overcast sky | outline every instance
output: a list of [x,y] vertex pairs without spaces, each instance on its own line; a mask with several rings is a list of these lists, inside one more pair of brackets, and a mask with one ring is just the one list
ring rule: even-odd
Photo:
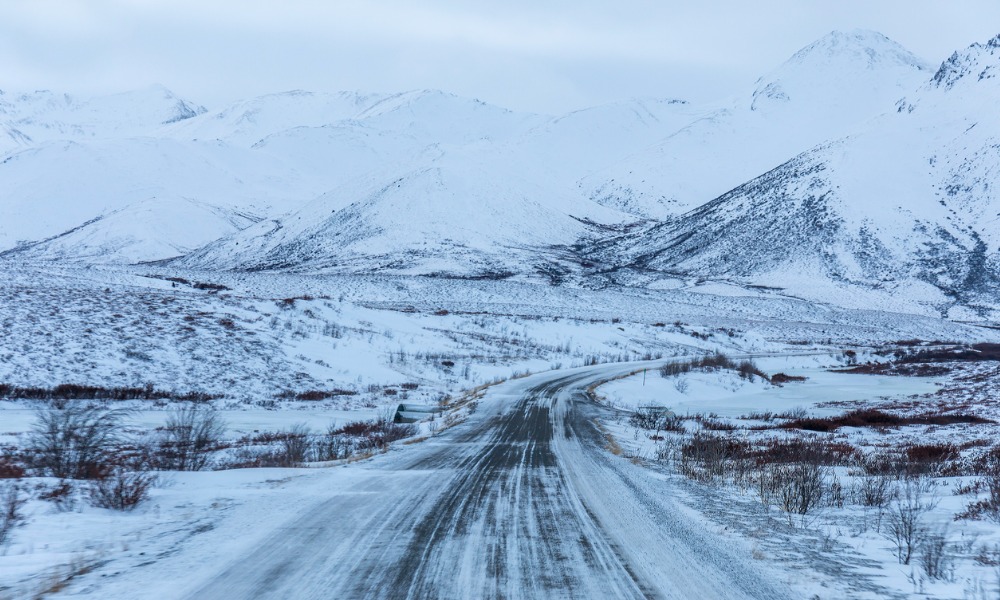
[[678,97],[696,101],[713,100],[744,88],[802,47],[834,29],[866,28],[880,31],[928,61],[938,63],[955,50],[1000,34],[1000,1],[848,0],[722,1],[612,0],[514,0],[483,2],[471,0],[168,0],[0,0],[0,88],[18,91],[45,89],[87,94],[121,91],[160,83],[187,98],[215,109],[240,98],[290,89],[396,91],[418,88],[437,88],[517,109],[553,113],[624,98],[640,96]]

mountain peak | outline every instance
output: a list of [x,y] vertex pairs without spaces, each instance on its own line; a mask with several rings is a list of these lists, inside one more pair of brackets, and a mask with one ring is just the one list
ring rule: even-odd
[[848,31],[834,30],[798,51],[787,61],[786,65],[805,62],[827,61],[832,58],[846,61],[852,64],[870,69],[885,65],[902,65],[919,69],[929,69],[929,64],[914,55],[898,43],[878,32],[864,29],[856,29]]
[[753,111],[766,110],[768,106],[782,105],[792,102],[822,106],[830,103],[832,98],[840,98],[847,103],[854,90],[880,90],[886,97],[876,101],[891,107],[891,102],[926,80],[928,65],[896,42],[877,32],[859,29],[850,31],[833,31],[798,51],[783,64],[757,81],[751,106]]
[[943,89],[950,89],[961,80],[967,79],[970,74],[975,76],[977,81],[994,78],[997,74],[997,64],[1000,60],[1000,34],[983,44],[975,43],[960,52],[956,51],[946,60],[942,63],[932,79],[932,84]]

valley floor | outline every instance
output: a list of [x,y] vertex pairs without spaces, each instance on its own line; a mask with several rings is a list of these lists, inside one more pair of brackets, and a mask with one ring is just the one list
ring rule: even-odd
[[[677,475],[685,436],[718,420],[747,437],[778,426],[777,412],[823,418],[882,402],[897,412],[943,388],[959,403],[963,373],[929,379],[825,373],[826,366],[877,358],[891,342],[906,340],[998,341],[997,331],[922,316],[840,309],[753,290],[722,296],[676,290],[564,288],[526,282],[463,281],[413,277],[318,277],[157,271],[153,268],[75,268],[6,264],[0,291],[0,382],[6,398],[0,400],[0,470],[21,478],[0,481],[28,502],[0,557],[0,598],[46,596],[134,597],[138,588],[169,597],[279,594],[314,579],[316,587],[362,597],[422,597],[434,590],[552,596],[574,593],[671,594],[680,581],[715,598],[724,584],[733,597],[797,596],[804,590],[831,598],[847,589],[834,573],[814,586],[810,574],[824,569],[798,551],[775,552],[775,540],[823,540],[826,556],[854,556],[846,535],[818,522],[788,525],[782,512],[742,489],[692,483]],[[124,465],[151,465],[170,419],[192,405],[220,416],[223,440],[211,448],[210,471],[159,470],[145,503],[126,513],[91,506],[85,480],[57,494],[63,482],[32,465],[24,453],[39,416],[68,406],[119,410]],[[721,352],[734,356],[795,354],[795,358],[757,358],[767,373],[809,371],[807,382],[781,387],[728,374],[693,372],[671,380],[656,373],[658,364]],[[954,578],[920,583],[931,594],[991,589],[990,566],[954,561]],[[658,402],[686,417],[687,434],[658,434],[627,424],[629,412]],[[870,569],[886,571],[895,559],[868,519],[854,538]],[[428,420],[396,433],[383,425],[401,403],[437,407]],[[299,459],[318,468],[279,468],[278,450],[299,438],[316,445]],[[646,386],[635,377],[607,383],[595,392],[609,401],[599,407],[582,395],[590,381],[646,367]],[[868,572],[869,590],[906,590],[917,582]],[[991,547],[996,533],[981,519],[972,526],[970,551]],[[67,384],[120,398],[61,400]],[[729,521],[757,513],[771,527],[746,530]],[[846,467],[830,466],[846,490],[855,479]],[[856,518],[840,507],[822,511],[828,518]],[[443,589],[444,567],[464,574]],[[633,504],[617,506],[608,495],[632,494]],[[960,474],[946,485],[972,485],[974,477]],[[985,436],[972,425],[960,444]],[[543,562],[552,579],[529,575]],[[968,528],[962,524],[948,540],[955,545]],[[547,530],[565,519],[570,533]],[[955,512],[966,499],[940,503]],[[369,443],[391,432],[397,441]],[[981,385],[965,397],[986,397]],[[391,592],[373,585],[393,579]],[[317,449],[335,441],[339,450]]]

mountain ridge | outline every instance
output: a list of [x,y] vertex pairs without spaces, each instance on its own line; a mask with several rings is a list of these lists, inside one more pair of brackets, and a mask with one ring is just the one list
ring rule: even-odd
[[[101,99],[89,113],[87,102],[49,92],[23,96],[0,94],[0,124],[29,123],[43,134],[9,126],[0,157],[0,184],[7,193],[0,228],[0,256],[20,260],[113,264],[164,260],[185,268],[343,273],[383,272],[464,277],[506,275],[574,285],[652,285],[666,277],[720,278],[744,285],[767,285],[818,299],[823,295],[891,304],[898,292],[908,309],[947,315],[985,315],[996,302],[1000,204],[993,191],[1000,172],[1000,134],[990,111],[1000,97],[996,82],[1000,37],[957,51],[935,69],[878,32],[834,31],[798,51],[742,92],[717,105],[696,105],[672,98],[626,100],[553,116],[514,111],[438,90],[420,89],[397,93],[317,93],[299,90],[263,95],[209,112],[158,87]],[[101,132],[94,129],[121,102],[138,104]]]

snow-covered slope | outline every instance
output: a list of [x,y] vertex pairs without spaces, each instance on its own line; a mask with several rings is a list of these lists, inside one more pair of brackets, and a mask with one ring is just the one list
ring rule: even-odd
[[165,125],[183,121],[205,112],[205,108],[180,98],[161,86],[153,86],[146,89],[94,98],[82,98],[45,91],[29,93],[0,92],[0,155],[41,142],[70,139],[84,140],[97,138],[120,137],[151,134]]
[[258,221],[254,215],[241,213],[234,209],[217,206],[186,198],[153,198],[134,203],[104,215],[52,238],[25,245],[0,253],[4,257],[96,263],[137,263],[182,256],[215,240],[240,230]]
[[788,158],[827,139],[844,135],[880,113],[891,111],[896,100],[913,90],[931,74],[924,62],[881,34],[862,30],[849,32],[835,31],[797,52],[788,61],[756,82],[754,89],[683,127],[659,143],[583,180],[582,186],[597,202],[626,209],[639,215],[663,218],[689,210],[784,162]]
[[187,256],[176,264],[197,269],[276,270],[340,272],[369,272],[380,271],[467,276],[504,276],[516,273],[544,271],[552,247],[569,245],[599,228],[595,223],[615,225],[627,220],[627,216],[560,191],[495,169],[492,153],[444,153],[425,164],[391,177],[380,173],[339,188],[282,218],[263,222]]
[[581,110],[556,118],[517,112],[430,89],[390,94],[285,92],[252,99],[209,113],[160,88],[85,101],[47,93],[0,96],[0,117],[11,149],[0,155],[0,254],[34,260],[133,263],[169,259],[197,269],[418,273],[463,276],[543,275],[556,282],[598,271],[635,284],[673,272],[783,288],[796,294],[858,306],[894,307],[966,317],[996,305],[1000,208],[994,191],[1000,162],[1000,129],[992,115],[997,100],[997,40],[956,53],[936,72],[880,33],[834,32],[803,49],[741,96],[720,107],[694,106],[678,100],[632,100]]
[[262,96],[236,103],[218,112],[208,113],[164,129],[163,135],[183,139],[218,139],[237,145],[250,146],[270,136],[298,128],[312,128],[335,125],[346,127],[361,124],[370,130],[393,133],[419,139],[425,143],[460,143],[485,138],[495,139],[513,135],[546,119],[540,116],[515,112],[474,100],[435,90],[421,90],[392,94],[371,94],[356,92],[325,94],[298,90]]
[[181,139],[212,139],[225,140],[233,144],[249,146],[268,136],[291,128],[320,126],[351,118],[382,99],[383,95],[354,92],[342,92],[334,94],[315,93],[301,90],[294,90],[257,97],[235,103],[219,111],[208,112],[196,118],[183,122],[179,122],[164,130],[164,135]]
[[542,180],[557,180],[568,188],[579,188],[578,180],[649,147],[704,115],[706,109],[678,99],[646,98],[618,102],[575,111],[543,123],[510,142],[506,160],[521,172],[534,172],[534,176]]
[[[171,232],[180,234],[183,222],[201,222],[206,206],[225,215],[240,214],[274,218],[298,208],[323,193],[380,172],[386,183],[435,159],[445,148],[476,147],[521,135],[546,119],[435,91],[422,91],[391,95],[282,93],[242,102],[220,112],[202,114],[163,126],[158,120],[142,131],[138,108],[121,108],[122,122],[105,127],[101,135],[83,136],[76,131],[53,130],[51,142],[24,137],[25,147],[9,152],[0,162],[0,189],[5,190],[0,225],[0,253],[16,248],[30,251],[8,253],[40,259],[127,263],[176,257],[179,249],[194,250],[193,240],[210,243],[209,231],[222,236],[247,220],[208,217],[212,225],[198,228],[199,234],[170,241],[163,236]],[[187,198],[166,210],[124,210],[153,198]],[[19,98],[18,113],[41,112],[39,98]],[[122,94],[117,104],[146,103],[148,98]],[[137,243],[151,228],[158,231],[155,243]],[[125,216],[142,214],[144,218],[133,220]]]
[[[87,141],[53,141],[12,153],[0,161],[0,188],[2,195],[2,217],[0,221],[0,251],[54,237],[138,202],[156,198],[189,198],[197,202],[178,205],[196,210],[190,214],[179,212],[156,212],[161,216],[171,215],[172,223],[161,222],[163,230],[180,231],[179,225],[200,219],[200,202],[232,211],[267,216],[272,211],[285,212],[324,189],[283,162],[250,149],[236,148],[217,142],[184,142],[159,138],[143,137]],[[140,230],[130,231],[131,221],[120,218],[111,221],[124,228],[114,236],[135,237],[143,235]],[[142,258],[116,253],[119,258],[130,262],[152,258],[147,256]],[[68,246],[49,258],[65,258],[72,253]],[[80,255],[97,259],[88,246],[81,249]],[[176,247],[187,247],[187,241],[177,240]],[[173,252],[158,258],[177,256]]]
[[950,57],[924,85],[897,103],[895,111],[872,122],[864,131],[812,149],[707,204],[635,237],[623,238],[594,252],[606,261],[620,261],[635,267],[715,277],[732,277],[744,282],[780,287],[810,298],[868,305],[875,298],[899,297],[913,299],[952,317],[969,317],[968,308],[984,315],[996,310],[1000,296],[1000,194],[996,191],[1000,169],[1000,127],[995,110],[1000,100],[1000,35],[984,45],[977,44]]

